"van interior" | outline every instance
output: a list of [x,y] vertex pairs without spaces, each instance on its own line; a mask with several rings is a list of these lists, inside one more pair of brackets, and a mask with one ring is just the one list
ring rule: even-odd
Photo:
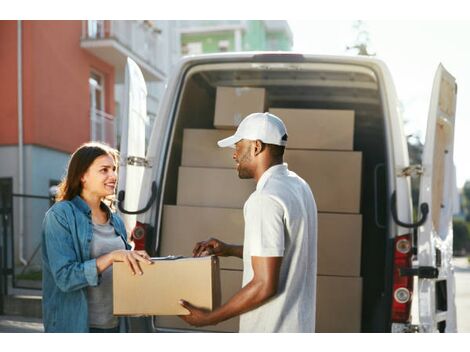
[[392,280],[386,280],[392,273],[392,258],[388,256],[390,243],[388,231],[387,167],[386,132],[387,124],[382,100],[380,79],[371,68],[357,64],[337,62],[299,63],[227,63],[197,65],[188,70],[177,101],[173,123],[171,144],[168,150],[165,183],[163,187],[163,204],[168,205],[177,205],[178,170],[181,164],[184,129],[214,129],[213,124],[217,87],[261,87],[266,89],[267,103],[268,108],[354,110],[354,145],[353,150],[362,152],[362,175],[360,212],[362,216],[362,237],[360,273],[362,280],[362,309],[360,326],[361,332],[381,332],[390,331],[391,287],[386,286]]

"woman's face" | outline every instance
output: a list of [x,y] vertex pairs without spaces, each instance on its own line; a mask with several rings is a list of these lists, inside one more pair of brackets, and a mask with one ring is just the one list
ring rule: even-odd
[[106,154],[96,158],[81,179],[83,191],[100,197],[101,198],[114,194],[117,180],[116,167],[114,160],[111,156]]

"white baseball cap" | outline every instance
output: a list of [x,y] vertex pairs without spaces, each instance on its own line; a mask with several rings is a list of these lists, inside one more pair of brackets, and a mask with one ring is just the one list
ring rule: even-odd
[[236,130],[235,134],[222,140],[218,141],[218,147],[230,147],[234,148],[236,143],[243,139],[252,140],[259,140],[267,144],[272,144],[282,146],[286,146],[287,142],[287,130],[282,120],[278,117],[270,113],[267,112],[263,113],[253,113],[245,117],[241,122]]

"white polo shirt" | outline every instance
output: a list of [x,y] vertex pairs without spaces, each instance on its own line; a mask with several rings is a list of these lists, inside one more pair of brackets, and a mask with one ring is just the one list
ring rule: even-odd
[[243,275],[243,287],[253,279],[253,271],[251,261],[252,256],[268,257],[277,256],[283,257],[280,273],[280,277],[277,295],[265,304],[240,316],[240,332],[315,332],[315,312],[317,257],[317,208],[310,188],[306,182],[296,174],[288,169],[286,164],[271,166],[259,179],[256,188],[244,205],[245,232],[243,255],[244,270]]

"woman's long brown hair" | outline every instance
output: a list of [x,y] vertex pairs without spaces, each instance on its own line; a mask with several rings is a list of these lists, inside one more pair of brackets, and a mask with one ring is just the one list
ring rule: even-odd
[[81,179],[95,159],[103,155],[110,155],[113,159],[117,168],[119,163],[119,152],[115,149],[105,144],[97,142],[90,142],[82,145],[73,153],[68,164],[67,173],[58,187],[58,190],[55,199],[56,201],[69,200],[73,199],[76,196],[81,194],[82,190],[82,184]]

